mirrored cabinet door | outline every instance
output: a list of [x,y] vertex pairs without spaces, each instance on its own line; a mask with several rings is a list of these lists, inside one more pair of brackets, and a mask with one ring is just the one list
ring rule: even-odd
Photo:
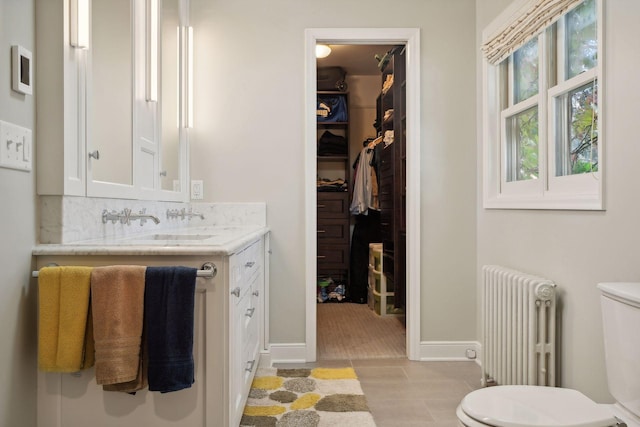
[[161,96],[162,100],[161,109],[161,161],[160,186],[162,190],[173,191],[180,191],[182,186],[180,172],[180,133],[178,116],[179,96],[179,49],[179,28],[181,23],[180,14],[180,0],[162,0],[161,11]]
[[89,152],[89,177],[93,181],[133,186],[133,119],[132,96],[134,92],[133,35],[134,28],[132,2],[128,0],[91,0],[91,42],[87,78],[87,144]]

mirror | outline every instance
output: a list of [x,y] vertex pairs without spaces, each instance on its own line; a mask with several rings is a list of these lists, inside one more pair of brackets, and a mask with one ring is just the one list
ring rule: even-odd
[[93,181],[106,182],[129,185],[133,185],[133,118],[132,95],[133,91],[132,36],[132,6],[130,0],[93,0],[91,4],[91,62],[87,76],[88,91],[91,108],[88,108],[88,134],[91,141],[90,148],[98,150],[100,159],[91,163]]
[[161,83],[161,172],[160,181],[161,189],[171,191],[180,191],[180,137],[178,123],[179,87],[178,83],[179,45],[178,28],[180,24],[180,0],[161,0],[161,69],[160,73]]
[[[99,154],[99,159],[92,159],[89,163],[92,182],[111,183],[133,186],[136,176],[136,186],[147,189],[159,189],[164,191],[179,192],[183,189],[180,180],[184,178],[181,173],[181,138],[185,137],[178,125],[178,115],[180,91],[180,40],[178,29],[182,23],[186,0],[148,0],[142,3],[130,0],[91,0],[91,43],[87,77],[88,94],[87,123],[88,152]],[[159,80],[157,102],[148,98],[141,100],[139,91],[148,83],[149,57],[150,20],[154,15],[158,17],[158,74]],[[150,6],[152,1],[157,1],[157,12]]]

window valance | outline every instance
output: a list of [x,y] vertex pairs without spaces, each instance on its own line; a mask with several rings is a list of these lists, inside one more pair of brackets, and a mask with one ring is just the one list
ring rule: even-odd
[[487,38],[483,44],[482,50],[489,63],[496,64],[503,60],[570,10],[582,2],[584,0],[526,0],[511,20],[504,25],[495,33]]

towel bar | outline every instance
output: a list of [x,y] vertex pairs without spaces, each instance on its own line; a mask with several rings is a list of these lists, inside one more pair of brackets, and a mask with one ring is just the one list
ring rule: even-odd
[[[197,277],[212,278],[216,276],[217,272],[217,266],[211,262],[207,262],[202,265],[201,269],[197,271]],[[32,277],[37,278],[39,275],[39,271],[32,271]]]

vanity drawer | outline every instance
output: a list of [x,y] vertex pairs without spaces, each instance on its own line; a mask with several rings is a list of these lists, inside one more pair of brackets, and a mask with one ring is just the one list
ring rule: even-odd
[[246,248],[232,256],[230,262],[231,279],[230,290],[235,297],[235,304],[240,300],[249,289],[249,285],[254,281],[257,276],[258,272],[262,271],[263,261],[262,241],[260,239]]
[[238,410],[242,410],[244,396],[248,393],[253,375],[257,368],[259,356],[259,305],[255,304],[256,300],[253,294],[254,288],[252,284],[232,309],[234,347],[231,354],[232,360],[232,369],[230,373],[230,379],[235,385],[235,389],[237,393],[234,400]]
[[242,276],[246,282],[250,282],[258,271],[261,271],[263,262],[262,256],[263,254],[261,241],[257,241],[242,251],[240,260],[241,262]]

